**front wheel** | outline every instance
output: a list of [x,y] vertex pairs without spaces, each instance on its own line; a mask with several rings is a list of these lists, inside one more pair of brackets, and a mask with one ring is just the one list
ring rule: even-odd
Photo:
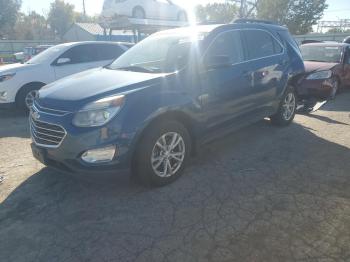
[[132,168],[138,180],[144,184],[156,186],[163,186],[172,182],[179,178],[182,174],[191,151],[191,141],[190,136],[186,128],[180,123],[176,121],[166,121],[157,123],[147,130],[145,134],[141,140],[136,153],[136,157]]
[[293,88],[289,88],[283,97],[276,114],[270,117],[273,124],[280,126],[286,126],[290,124],[293,120],[295,116],[296,112],[297,105],[297,101],[295,92]]
[[25,112],[28,112],[32,106],[36,95],[36,92],[44,85],[42,84],[31,84],[33,85],[28,85],[23,87],[19,92],[16,98],[17,107],[21,110]]

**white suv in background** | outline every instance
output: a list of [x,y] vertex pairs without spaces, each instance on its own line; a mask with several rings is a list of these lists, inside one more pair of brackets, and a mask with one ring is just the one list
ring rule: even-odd
[[116,16],[124,16],[142,19],[169,20],[183,21],[187,21],[187,14],[185,10],[179,6],[175,4],[170,0],[105,0],[102,13],[102,19],[109,20]]
[[0,66],[0,108],[10,108],[14,106],[24,110],[31,106],[36,91],[48,84],[64,77],[90,69],[107,65],[116,59],[128,49],[129,44],[106,42],[77,42],[71,43],[61,44],[50,48],[41,53],[24,64],[16,64]]

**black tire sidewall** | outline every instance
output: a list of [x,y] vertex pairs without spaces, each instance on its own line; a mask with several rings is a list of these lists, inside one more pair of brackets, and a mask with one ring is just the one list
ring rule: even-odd
[[[189,134],[186,128],[180,123],[176,121],[162,121],[154,124],[149,128],[145,132],[138,145],[136,154],[136,158],[133,165],[137,165],[132,168],[136,176],[138,181],[145,185],[158,186],[163,186],[173,182],[179,178],[182,174],[187,163],[189,159],[191,150],[191,139]],[[159,177],[154,171],[151,164],[151,155],[155,144],[159,138],[163,135],[169,132],[175,132],[181,135],[184,140],[186,152],[185,154],[185,158],[180,169],[176,173],[170,177],[166,178]]]

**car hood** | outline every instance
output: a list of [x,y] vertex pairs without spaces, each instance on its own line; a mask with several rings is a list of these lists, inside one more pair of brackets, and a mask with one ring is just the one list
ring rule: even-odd
[[309,73],[317,71],[330,70],[334,68],[337,64],[337,63],[319,62],[308,61],[304,61],[304,62],[306,73]]
[[163,74],[154,74],[124,71],[113,70],[102,68],[98,68],[96,69],[88,70],[62,79],[58,81],[48,85],[44,88],[40,90],[38,99],[37,100],[40,106],[60,110],[71,111],[75,111],[79,110],[88,103],[110,95],[130,92],[158,84],[165,75]]
[[15,63],[17,64],[13,64],[5,65],[0,67],[0,75],[3,75],[9,73],[14,73],[19,72],[25,70],[29,68],[32,68],[36,66],[37,65],[31,64],[25,64]]

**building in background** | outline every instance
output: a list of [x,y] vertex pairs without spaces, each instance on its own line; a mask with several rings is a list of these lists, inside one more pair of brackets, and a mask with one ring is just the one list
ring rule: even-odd
[[95,23],[74,23],[66,33],[64,34],[63,39],[64,42],[90,41],[104,41],[127,42],[134,42],[134,35],[131,31],[117,30],[113,30],[110,36],[109,31],[105,31],[99,24]]

